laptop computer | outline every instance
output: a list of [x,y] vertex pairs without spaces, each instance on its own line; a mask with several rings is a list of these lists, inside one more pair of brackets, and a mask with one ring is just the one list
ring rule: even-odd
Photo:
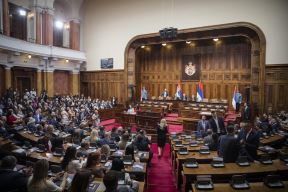
[[182,147],[183,146],[182,141],[175,141],[175,146],[178,147]]
[[238,165],[243,167],[244,166],[250,166],[250,162],[249,164],[248,157],[246,156],[239,156],[237,160],[236,161],[236,162]]
[[132,165],[133,163],[132,156],[130,155],[124,155],[123,157],[123,161],[124,165]]
[[216,168],[220,168],[225,166],[224,163],[223,158],[219,157],[213,157],[213,159],[211,163],[212,166]]
[[188,155],[188,151],[186,147],[181,147],[178,152],[180,155]]
[[199,175],[201,176],[197,176],[196,179],[195,187],[199,190],[213,190],[214,188],[214,186],[210,175]]
[[189,158],[185,160],[184,166],[188,168],[197,168],[198,167],[198,163],[195,158]]
[[209,147],[207,146],[202,146],[199,151],[200,154],[210,154]]
[[249,189],[250,187],[250,186],[246,179],[244,175],[233,175],[232,178],[231,183],[230,181],[231,186],[235,189]]
[[283,188],[284,186],[283,182],[281,180],[279,175],[267,175],[265,179],[264,178],[264,183],[267,187],[272,188]]

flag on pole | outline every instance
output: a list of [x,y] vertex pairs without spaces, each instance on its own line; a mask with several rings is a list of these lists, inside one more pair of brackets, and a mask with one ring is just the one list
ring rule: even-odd
[[180,80],[179,79],[176,91],[176,98],[181,99],[183,98],[183,93],[182,93]]
[[236,109],[236,99],[237,87],[235,86],[233,94],[232,103],[233,108]]
[[198,102],[202,101],[204,97],[203,84],[200,82],[199,81],[197,88],[197,100]]
[[142,103],[142,84],[141,82],[140,91],[140,100]]

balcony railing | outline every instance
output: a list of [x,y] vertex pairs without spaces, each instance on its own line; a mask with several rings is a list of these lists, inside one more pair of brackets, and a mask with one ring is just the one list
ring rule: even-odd
[[82,61],[86,61],[86,57],[84,52],[70,49],[51,46],[37,44],[22,40],[10,37],[3,35],[0,34],[0,49],[4,49],[12,51],[33,54],[45,57],[61,58],[65,59]]

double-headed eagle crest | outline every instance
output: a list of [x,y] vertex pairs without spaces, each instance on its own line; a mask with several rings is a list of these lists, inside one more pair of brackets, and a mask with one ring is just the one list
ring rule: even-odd
[[185,67],[185,73],[189,76],[193,76],[196,72],[196,68],[195,64],[193,64],[190,60],[187,65]]

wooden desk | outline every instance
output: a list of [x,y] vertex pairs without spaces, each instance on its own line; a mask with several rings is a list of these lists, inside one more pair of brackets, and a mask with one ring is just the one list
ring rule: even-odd
[[239,166],[235,163],[226,163],[224,168],[215,168],[213,167],[209,164],[200,164],[199,163],[198,168],[189,168],[183,167],[183,183],[184,191],[188,191],[191,184],[196,178],[197,175],[211,175],[214,182],[215,181],[216,182],[220,180],[222,182],[227,182],[231,179],[231,175],[244,174],[248,177],[257,178],[257,176],[263,178],[268,174],[272,172],[274,172],[281,171],[287,173],[288,171],[288,167],[284,163],[279,160],[274,160],[272,165],[264,165],[258,162],[252,163],[250,163],[250,166],[245,167],[241,167]]
[[0,148],[4,147],[11,144],[13,142],[11,140],[0,137]]
[[262,138],[260,139],[260,143],[263,145],[270,145],[274,143],[279,142],[285,139],[285,137],[281,135],[274,135],[272,136],[271,136],[267,138]]
[[[140,159],[140,162],[148,162],[149,156],[149,152],[144,151],[140,151],[134,154],[135,157]],[[118,150],[114,152],[112,152],[111,157],[120,157],[120,158],[124,156],[125,154],[125,150]],[[144,154],[143,158],[142,156],[141,158],[139,154]]]
[[29,132],[24,130],[17,133],[23,138],[31,142],[37,143],[41,138],[43,138],[43,136],[41,137],[37,137],[32,133],[27,133]]
[[32,152],[28,154],[27,157],[33,161],[36,161],[40,159],[47,159],[50,163],[57,164],[61,164],[63,157],[57,157],[55,156],[51,153],[44,153]]
[[[104,183],[103,185],[103,181],[97,181],[99,180],[96,181],[94,182],[100,184],[96,191],[94,192],[104,192],[106,189]],[[144,188],[145,184],[144,182],[139,182],[139,187],[138,192],[144,192]]]
[[274,189],[267,187],[263,182],[249,183],[250,184],[250,188],[246,190],[236,190],[231,187],[230,184],[214,184],[214,189],[212,190],[198,190],[193,183],[192,186],[193,192],[204,192],[208,191],[219,192],[256,192],[268,192],[272,191],[283,192],[287,192],[288,190],[288,181],[285,181],[283,182],[285,186],[284,188],[280,188]]

